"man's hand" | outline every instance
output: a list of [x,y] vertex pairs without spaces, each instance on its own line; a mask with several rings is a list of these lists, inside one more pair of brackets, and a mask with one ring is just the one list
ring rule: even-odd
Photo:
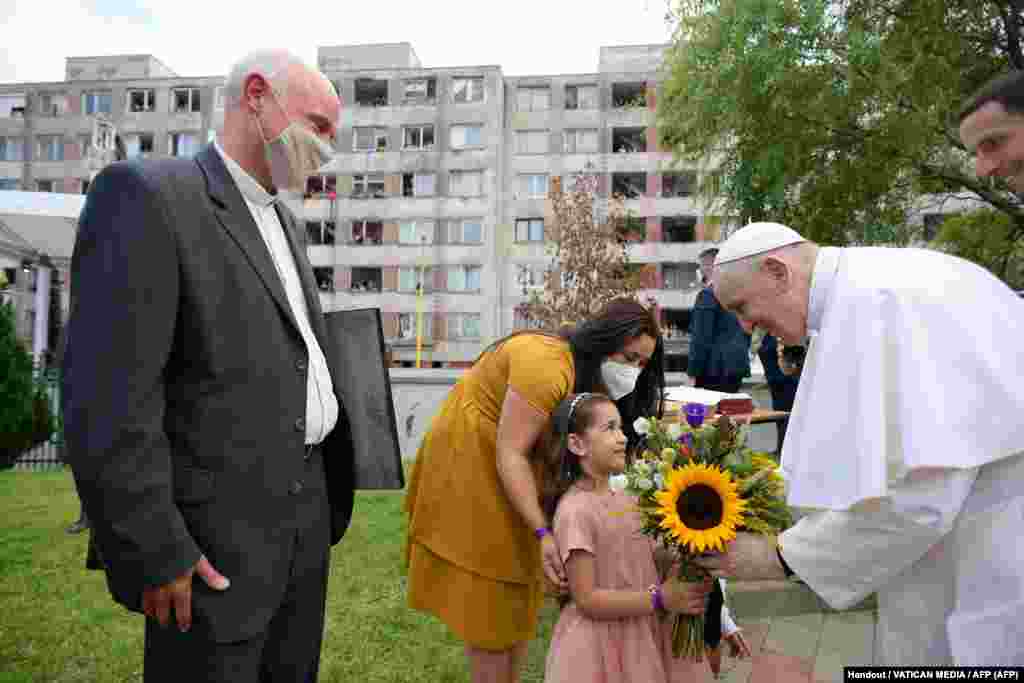
[[751,651],[740,629],[722,637],[729,644],[729,656],[733,658],[743,659],[751,657]]
[[230,584],[229,580],[214,569],[205,556],[201,556],[196,565],[170,583],[157,587],[146,588],[143,592],[142,607],[146,616],[157,620],[161,626],[167,626],[170,616],[170,611],[173,607],[179,631],[186,632],[191,628],[191,587],[193,574],[198,574],[209,587],[218,591],[226,590]]
[[565,570],[556,541],[550,533],[541,538],[542,563],[544,574],[550,588],[556,590],[558,594],[564,594],[568,589],[568,582]]
[[785,574],[777,555],[775,539],[764,535],[741,532],[736,534],[736,539],[728,544],[726,553],[701,556],[695,559],[695,563],[707,570],[714,576],[723,576],[740,580],[785,580]]

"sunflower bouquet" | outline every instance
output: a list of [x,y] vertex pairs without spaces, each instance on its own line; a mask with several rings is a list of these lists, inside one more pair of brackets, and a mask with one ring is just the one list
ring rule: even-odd
[[[725,546],[740,530],[764,534],[776,534],[791,525],[792,520],[784,499],[784,484],[774,459],[747,447],[749,426],[724,415],[705,422],[704,405],[688,404],[685,411],[687,421],[683,424],[650,418],[640,418],[634,422],[634,430],[644,438],[641,448],[615,484],[638,499],[642,520],[642,532],[658,541],[676,556],[680,579],[702,581],[708,573],[693,561],[704,552],[724,552]],[[677,615],[673,627],[673,655],[701,659],[704,651],[704,616]]]

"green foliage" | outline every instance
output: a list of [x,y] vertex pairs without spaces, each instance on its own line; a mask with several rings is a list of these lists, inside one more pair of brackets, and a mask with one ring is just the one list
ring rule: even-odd
[[[663,91],[659,99],[658,129],[662,144],[682,160],[717,166],[723,173],[721,188],[729,212],[741,220],[776,220],[792,224],[810,238],[825,244],[905,244],[915,236],[908,220],[915,198],[923,192],[947,194],[971,190],[998,210],[1019,217],[1021,208],[1004,184],[978,183],[967,155],[957,139],[956,113],[974,90],[991,77],[1023,62],[1018,41],[1022,13],[1008,0],[734,0],[676,0],[677,33],[666,57]],[[705,182],[700,190],[711,199],[712,183]]]
[[948,253],[962,257],[986,268],[1016,290],[1024,290],[1024,239],[1015,223],[1007,214],[991,210],[982,210],[949,217],[944,222],[932,245]]
[[0,468],[12,465],[14,458],[30,447],[49,438],[55,427],[48,398],[43,387],[34,380],[32,357],[15,335],[15,314],[11,304],[1,304],[0,309]]

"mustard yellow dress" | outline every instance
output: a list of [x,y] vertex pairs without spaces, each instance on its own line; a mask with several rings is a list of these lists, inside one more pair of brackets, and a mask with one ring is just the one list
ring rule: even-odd
[[496,458],[497,425],[508,386],[539,411],[549,415],[574,386],[574,367],[570,348],[564,340],[526,333],[511,338],[479,360],[455,385],[437,413],[419,449],[410,478],[405,507],[408,518],[406,553],[410,607],[435,614],[465,643],[482,649],[503,650],[535,636],[538,611],[543,599],[540,544],[511,503],[498,476]]

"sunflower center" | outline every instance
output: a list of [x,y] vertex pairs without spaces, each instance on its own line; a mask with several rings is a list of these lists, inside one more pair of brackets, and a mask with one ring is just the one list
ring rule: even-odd
[[690,486],[678,497],[676,507],[680,519],[686,527],[695,530],[706,530],[717,526],[723,520],[724,506],[721,496],[713,487],[703,484],[695,484]]

